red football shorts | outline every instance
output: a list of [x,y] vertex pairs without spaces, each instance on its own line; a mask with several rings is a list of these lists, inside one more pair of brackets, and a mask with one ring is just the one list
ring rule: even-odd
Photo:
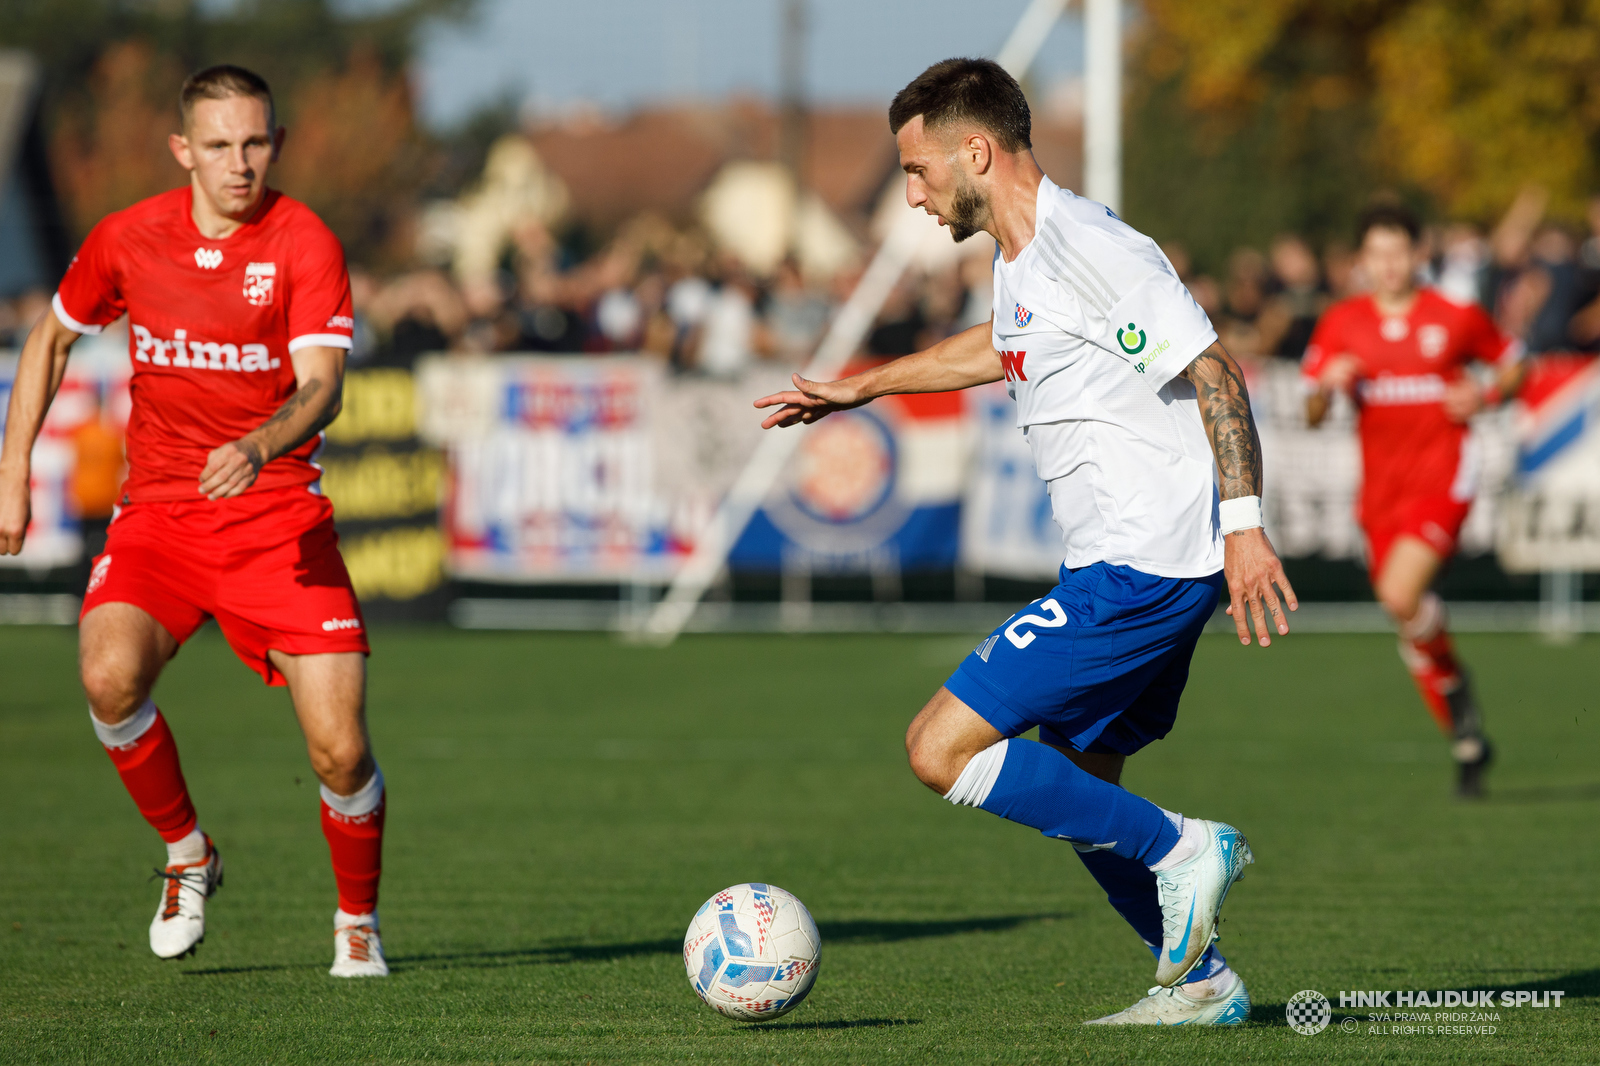
[[104,603],[127,602],[149,613],[181,644],[212,616],[237,655],[270,685],[286,684],[267,656],[269,648],[292,654],[369,651],[362,615],[338,547],[330,501],[300,486],[251,493],[217,501],[204,500],[128,504],[120,509],[109,528],[105,551],[95,559],[80,617]]
[[1444,558],[1450,557],[1456,550],[1460,531],[1472,506],[1472,501],[1458,501],[1447,494],[1402,500],[1380,511],[1375,508],[1364,510],[1362,523],[1368,542],[1369,572],[1375,579],[1380,574],[1396,539],[1403,535],[1413,536],[1425,542]]

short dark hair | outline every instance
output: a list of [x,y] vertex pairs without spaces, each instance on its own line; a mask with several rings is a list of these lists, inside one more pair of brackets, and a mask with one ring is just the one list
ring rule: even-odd
[[1391,229],[1404,231],[1414,244],[1419,240],[1421,233],[1420,223],[1416,215],[1401,204],[1384,202],[1370,205],[1358,217],[1356,232],[1356,247],[1362,246],[1368,232],[1373,229]]
[[186,78],[180,92],[180,120],[186,123],[196,102],[202,99],[218,100],[242,96],[256,97],[267,104],[270,126],[276,127],[275,106],[271,90],[265,79],[250,70],[230,64],[219,64],[193,73]]
[[889,110],[891,133],[896,134],[917,115],[923,116],[925,127],[931,129],[961,120],[968,120],[991,132],[1002,150],[1016,152],[1031,148],[1031,113],[1019,83],[1003,67],[989,59],[951,58],[932,65],[895,95]]

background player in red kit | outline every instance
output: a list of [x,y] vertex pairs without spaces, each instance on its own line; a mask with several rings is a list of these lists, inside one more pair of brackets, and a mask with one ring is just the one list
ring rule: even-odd
[[385,806],[383,778],[370,752],[364,709],[367,641],[312,458],[324,427],[337,415],[352,326],[349,282],[340,243],[308,208],[266,187],[267,173],[283,142],[266,82],[246,70],[220,65],[190,76],[181,92],[182,131],[169,144],[191,182],[107,217],[93,229],[62,280],[52,308],[32,330],[19,361],[0,461],[0,552],[19,552],[28,523],[30,450],[77,338],[129,315],[132,410],[126,439],[129,473],[104,551],[94,562],[80,621],[80,671],[95,729],[142,814],[168,843],[162,898],[150,929],[151,950],[163,958],[181,957],[203,939],[206,901],[223,881],[222,857],[201,828],[181,771],[175,740],[149,695],[165,663],[208,616],[214,618],[237,655],[272,685],[287,685],[322,787],[322,822],[337,881],[334,976],[385,976],[376,912]]
[[[1357,513],[1367,537],[1369,572],[1376,596],[1399,626],[1401,654],[1431,715],[1453,741],[1452,753],[1459,767],[1458,791],[1465,796],[1481,795],[1483,772],[1492,756],[1469,680],[1454,654],[1442,602],[1430,586],[1454,548],[1476,490],[1477,462],[1469,452],[1467,420],[1478,410],[1512,395],[1521,375],[1521,344],[1502,334],[1481,307],[1457,304],[1414,282],[1420,265],[1417,220],[1399,207],[1378,206],[1363,214],[1358,233],[1361,263],[1373,291],[1332,306],[1319,322],[1305,355],[1303,371],[1311,386],[1306,415],[1313,426],[1323,421],[1335,391],[1352,392],[1359,414],[1364,476]],[[1474,360],[1498,367],[1497,384],[1485,390],[1465,369]]]

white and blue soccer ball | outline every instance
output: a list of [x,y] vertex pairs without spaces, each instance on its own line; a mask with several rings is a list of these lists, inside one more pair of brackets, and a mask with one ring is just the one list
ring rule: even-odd
[[820,961],[821,940],[814,920],[799,899],[779,887],[761,883],[739,884],[719,892],[699,908],[689,926],[683,944],[685,971],[696,993],[707,1004],[727,1017],[750,1021],[768,1021],[790,1012],[804,1000],[815,982]]

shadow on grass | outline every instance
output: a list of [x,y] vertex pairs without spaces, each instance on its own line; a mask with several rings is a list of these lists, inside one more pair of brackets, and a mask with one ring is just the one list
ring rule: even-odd
[[[1506,984],[1479,983],[1466,986],[1449,986],[1454,990],[1465,992],[1491,991],[1498,993],[1506,991],[1541,992],[1559,990],[1565,993],[1564,999],[1600,999],[1600,968],[1570,972],[1557,976]],[[1286,1002],[1253,1005],[1249,1021],[1254,1024],[1287,1027]],[[1337,1026],[1348,1017],[1364,1023],[1369,1018],[1366,1013],[1352,1013],[1349,1008],[1340,1009],[1336,1007],[1329,1025]],[[1428,991],[1431,995],[1441,989],[1434,984],[1427,987],[1392,985],[1397,990]],[[1462,1008],[1392,1007],[1375,1009],[1379,1012],[1386,1010],[1421,1011]],[[1477,973],[1491,973],[1500,971],[1481,969]],[[1337,1001],[1336,991],[1329,999]]]
[[1600,800],[1600,782],[1560,786],[1539,786],[1508,788],[1495,787],[1489,790],[1487,799],[1490,804],[1498,803],[1514,805],[1593,801]]
[[976,932],[1000,932],[1039,922],[1069,919],[1074,916],[1069,913],[1038,913],[965,919],[911,921],[861,920],[823,923],[818,927],[824,943],[887,943]]
[[886,1028],[922,1024],[920,1019],[867,1018],[863,1019],[808,1022],[789,1022],[753,1023],[741,1027],[741,1031],[806,1030],[842,1030],[864,1028]]
[[[561,944],[492,950],[428,953],[391,956],[388,961],[395,972],[424,968],[497,968],[534,965],[562,965],[587,962],[602,962],[640,956],[682,954],[682,940],[675,937],[610,944]],[[962,919],[915,921],[859,920],[823,924],[820,929],[824,943],[887,943],[976,932],[1001,932],[1031,923],[1071,917],[1061,912]],[[234,974],[311,969],[318,963],[207,968],[183,971],[185,976],[220,976]]]

